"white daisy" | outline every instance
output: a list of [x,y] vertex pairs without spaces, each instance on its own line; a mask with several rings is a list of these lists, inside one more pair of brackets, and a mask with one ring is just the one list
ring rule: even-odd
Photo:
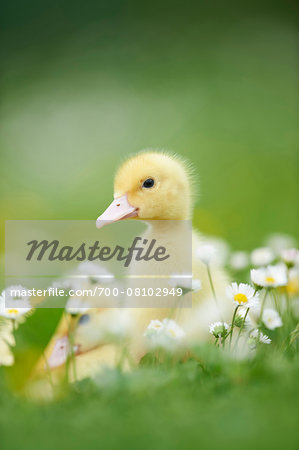
[[[251,317],[250,319],[248,312],[247,314],[247,309],[246,307],[244,308],[240,308],[238,309],[238,313],[235,318],[235,326],[240,328],[241,327],[249,328],[247,327],[252,324]],[[249,311],[255,310],[255,307],[254,307]],[[244,317],[245,319],[245,324],[244,321]],[[245,317],[246,315],[246,319]]]
[[268,308],[270,309],[266,309],[263,311],[262,320],[264,324],[268,329],[273,330],[283,325],[282,320],[280,316],[276,310],[272,309]]
[[163,319],[162,324],[163,324],[163,328],[165,331],[166,335],[173,339],[180,339],[184,337],[185,336],[185,332],[182,329],[174,320],[165,318],[167,319]]
[[292,267],[295,265],[299,263],[299,252],[297,249],[293,248],[290,249],[282,250],[280,254],[281,258],[288,267]]
[[32,308],[29,302],[29,297],[27,294],[27,289],[20,285],[15,286],[11,286],[5,289],[0,297],[0,316],[12,319],[16,319],[22,316],[31,310]]
[[245,306],[246,308],[250,308],[256,306],[259,302],[259,294],[255,292],[255,290],[250,285],[242,283],[239,284],[235,282],[228,286],[226,290],[227,296],[231,299],[239,306]]
[[65,308],[68,313],[72,315],[77,315],[82,314],[91,308],[91,306],[81,300],[81,299],[77,297],[73,297],[68,300],[68,301]]
[[148,340],[150,347],[154,348],[161,347],[169,350],[173,350],[178,343],[185,337],[185,333],[182,329],[174,320],[170,319],[163,319],[163,321],[155,320],[151,320],[151,321],[144,334],[144,335]]
[[296,246],[296,240],[291,236],[286,234],[282,234],[276,233],[277,234],[272,234],[268,237],[266,241],[266,245],[271,248],[274,252],[275,254],[279,255],[282,250],[291,248]]
[[251,272],[251,281],[256,285],[260,287],[273,287],[284,286],[288,283],[287,270],[284,264],[279,264],[274,266],[267,266],[266,268],[252,269]]
[[202,284],[200,279],[192,279],[192,291],[195,292],[199,291],[202,288]]
[[2,296],[4,297],[6,302],[6,306],[17,305],[21,306],[22,303],[28,303],[29,299],[28,293],[26,288],[21,285],[14,285],[7,288],[2,292]]
[[172,273],[169,280],[169,284],[174,287],[180,287],[191,291],[192,287],[192,275],[189,273]]
[[270,264],[274,259],[274,254],[272,251],[269,247],[260,247],[262,248],[257,248],[251,252],[251,261],[254,266],[264,266]]
[[199,252],[204,259],[208,252],[212,251],[211,258],[211,263],[215,263],[217,265],[222,266],[226,264],[230,250],[228,243],[224,239],[217,237],[210,236],[205,238],[204,242],[200,246],[201,250]]
[[99,264],[91,261],[85,261],[81,263],[78,266],[77,270],[80,275],[84,276],[92,283],[107,283],[111,282],[114,278],[114,275],[106,269],[106,268]]
[[237,251],[232,253],[230,259],[229,263],[231,268],[235,270],[241,270],[246,268],[249,264],[249,257],[247,253],[243,251]]
[[217,253],[216,247],[210,244],[203,244],[199,246],[198,246],[196,250],[196,255],[203,263],[208,264],[209,264],[215,260]]
[[147,330],[153,330],[157,332],[161,332],[163,328],[163,325],[161,321],[159,320],[151,320],[147,328]]
[[18,307],[12,308],[0,308],[0,315],[3,317],[10,319],[17,319],[30,311],[32,309],[30,306],[26,308],[16,308]]
[[201,280],[192,278],[192,275],[187,273],[173,273],[170,277],[169,284],[174,287],[179,287],[188,291],[191,291],[196,292],[202,288]]
[[217,321],[219,322],[215,322],[210,325],[209,332],[215,336],[217,338],[222,338],[226,336],[229,329],[229,325],[225,322],[221,322]]
[[259,341],[260,342],[265,344],[269,344],[271,343],[271,339],[266,335],[265,335],[260,331],[258,329],[254,329],[251,333],[249,337]]
[[61,278],[53,282],[50,287],[51,289],[51,287],[58,290],[62,290],[64,291],[67,296],[69,291],[70,290],[72,289],[75,290],[85,289],[84,279],[82,278],[78,278],[71,276],[68,278]]
[[72,284],[70,280],[68,279],[62,279],[62,278],[55,281],[51,284],[51,288],[52,286],[55,290],[57,288],[59,290],[66,290],[71,288],[72,286]]

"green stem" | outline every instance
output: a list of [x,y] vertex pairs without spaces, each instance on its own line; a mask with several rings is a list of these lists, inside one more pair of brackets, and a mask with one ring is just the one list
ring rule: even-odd
[[240,305],[236,305],[238,306],[235,308],[232,320],[231,329],[229,334],[230,336],[230,345],[231,347],[232,337],[234,327],[235,319],[237,312],[238,309]]
[[248,307],[244,316],[244,318],[241,324],[238,335],[236,341],[234,348],[236,349],[241,333],[244,327],[247,316],[249,312],[250,307],[249,309]]
[[66,370],[66,381],[69,382],[69,372],[70,364],[71,366],[72,364],[74,381],[78,380],[77,379],[76,363],[76,359],[74,351],[74,334],[72,324],[72,318],[65,311],[65,317],[67,322],[68,328],[68,337],[69,349],[67,349]]
[[260,315],[258,321],[259,325],[260,323],[261,325],[262,319],[264,308],[268,294],[270,289],[268,288],[267,287],[265,295],[262,301]]
[[293,309],[291,304],[291,300],[289,295],[287,289],[285,290],[286,308],[290,322],[294,319]]
[[217,297],[216,294],[214,286],[212,279],[210,268],[209,264],[206,264],[208,276],[210,284],[214,299],[217,305],[218,305]]

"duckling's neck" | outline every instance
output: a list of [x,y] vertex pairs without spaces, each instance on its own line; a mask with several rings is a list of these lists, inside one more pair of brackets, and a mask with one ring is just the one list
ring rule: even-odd
[[191,220],[151,220],[149,221],[144,221],[147,225],[147,229],[145,233],[146,237],[152,239],[158,239],[163,238],[174,242],[178,240],[183,240],[185,236],[191,236],[192,232],[192,224]]
[[[151,242],[155,241],[157,246],[165,248],[166,254],[170,256],[169,260],[166,260],[163,266],[164,274],[167,273],[169,275],[176,272],[187,272],[193,268],[191,268],[192,262],[192,225],[191,221],[183,220],[153,220],[147,222],[147,230],[143,233],[142,238]],[[150,270],[160,270],[160,264],[155,264]]]

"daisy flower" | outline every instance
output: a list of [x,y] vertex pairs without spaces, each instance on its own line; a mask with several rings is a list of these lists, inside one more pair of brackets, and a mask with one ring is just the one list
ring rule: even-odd
[[74,297],[73,297],[68,300],[68,301],[65,308],[68,313],[72,315],[77,315],[82,314],[91,308],[92,307],[85,302],[83,302],[80,298]]
[[[238,313],[235,318],[234,325],[239,328],[244,327],[246,328],[251,325],[251,319],[247,313],[247,309],[245,308],[239,308],[238,311]],[[251,312],[252,310],[252,309],[256,309],[252,307]],[[245,318],[245,322],[244,323],[244,318]],[[246,319],[245,317],[246,316]]]
[[221,322],[217,321],[219,322],[215,322],[210,325],[209,332],[217,338],[224,338],[227,334],[229,329],[229,325],[225,322]]
[[259,342],[265,344],[269,344],[271,343],[271,339],[266,335],[261,332],[257,329],[255,329],[251,332],[250,337],[251,338],[258,341]]
[[180,339],[184,337],[185,335],[185,333],[174,320],[170,319],[163,319],[162,324],[163,324],[163,328],[165,331],[166,335],[172,338],[173,339]]
[[170,279],[169,284],[174,287],[179,287],[187,291],[191,291],[196,292],[202,288],[201,280],[192,278],[192,275],[191,275],[187,273],[175,273],[171,275]]
[[256,285],[260,287],[273,287],[284,286],[288,283],[287,270],[284,264],[279,264],[274,266],[267,266],[266,268],[252,269],[251,272],[251,281]]
[[263,311],[262,320],[267,329],[273,330],[283,325],[282,320],[280,316],[276,310],[272,309],[268,308],[270,309],[266,309]]
[[200,279],[192,279],[192,291],[195,292],[199,291],[202,288],[202,284]]
[[50,287],[51,287],[55,289],[57,288],[59,290],[66,290],[71,288],[72,286],[70,280],[66,279],[58,279],[58,280],[53,282]]
[[246,308],[250,308],[256,306],[259,302],[259,294],[255,292],[255,291],[250,285],[242,283],[239,284],[235,282],[226,288],[226,292],[228,297],[233,300],[233,302],[239,306],[245,306]]
[[271,248],[274,252],[275,254],[279,255],[282,250],[291,248],[296,246],[296,240],[291,236],[286,234],[282,234],[276,233],[277,234],[272,234],[268,237],[266,241],[266,245]]
[[291,268],[292,267],[298,263],[299,263],[299,252],[297,249],[293,248],[290,249],[282,250],[280,254],[281,258],[286,265]]
[[98,283],[107,283],[111,282],[114,278],[114,275],[101,265],[94,262],[88,261],[84,261],[78,265],[77,272],[82,276],[83,276],[90,281],[89,282],[93,284]]
[[231,268],[235,270],[240,270],[244,269],[248,266],[249,262],[249,258],[247,253],[243,251],[237,251],[232,253],[230,259],[229,263]]
[[[158,332],[162,331],[163,327],[163,325],[161,321],[159,320],[151,320],[147,328],[147,331],[151,331],[152,330],[156,332]],[[145,336],[147,333],[146,331]]]
[[0,297],[0,316],[11,319],[17,319],[25,314],[31,310],[32,308],[29,302],[29,298],[25,287],[19,285],[17,286],[12,286],[5,289]]
[[6,302],[6,306],[10,306],[12,304],[17,305],[16,301],[20,307],[22,303],[25,303],[29,301],[29,297],[27,291],[27,289],[21,285],[14,285],[7,288],[2,292],[2,296],[4,297]]
[[32,309],[31,305],[28,303],[24,304],[23,302],[22,307],[15,306],[6,308],[5,305],[5,301],[3,297],[1,295],[0,300],[0,316],[1,316],[8,319],[17,319],[22,316],[28,312]]
[[151,347],[155,348],[160,347],[170,350],[174,348],[175,344],[179,343],[185,336],[185,333],[182,329],[174,320],[170,319],[163,319],[163,321],[155,320],[151,320],[144,334],[145,337],[148,338],[148,341]]
[[217,252],[216,247],[210,244],[201,244],[196,250],[196,255],[202,262],[206,264],[210,264],[215,259]]
[[268,247],[262,247],[256,249],[252,251],[251,256],[251,261],[254,266],[264,266],[270,264],[274,259],[274,254],[270,248]]
[[206,237],[204,242],[203,245],[208,245],[206,246],[212,247],[212,258],[211,262],[216,263],[214,264],[218,265],[222,266],[226,264],[230,252],[230,248],[228,244],[224,239],[217,237],[213,237],[209,236],[211,237]]

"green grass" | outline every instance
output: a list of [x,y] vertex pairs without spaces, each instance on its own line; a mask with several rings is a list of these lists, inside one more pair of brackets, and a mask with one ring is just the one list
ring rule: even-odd
[[143,367],[130,374],[124,374],[111,370],[105,371],[93,381],[87,380],[78,383],[65,398],[51,405],[37,405],[14,397],[6,391],[2,391],[0,417],[2,427],[1,438],[3,449],[43,449],[64,448],[68,449],[97,448],[113,449],[119,448],[146,449],[216,448],[234,449],[239,448],[250,449],[279,448],[298,449],[299,357],[292,360],[273,354],[269,357],[264,354],[250,364],[228,360],[220,355],[215,347],[207,346],[195,350],[199,361],[191,360],[184,364],[178,364],[173,367]]
[[[4,2],[2,89],[2,127],[0,169],[0,197],[1,267],[4,268],[4,220],[12,219],[95,219],[112,199],[114,172],[120,161],[131,153],[147,147],[167,148],[191,160],[198,174],[200,195],[196,205],[194,223],[201,231],[226,238],[234,249],[251,249],[262,244],[267,233],[286,231],[299,239],[297,197],[298,188],[297,131],[298,113],[295,12],[291,2],[275,1],[270,4],[252,1],[234,5],[228,2],[122,1],[87,2],[86,6],[75,0],[69,6],[53,0],[47,5],[31,1],[25,2]],[[169,367],[142,367],[129,375],[109,370],[94,380],[82,381],[53,404],[39,405],[15,396],[6,386],[0,373],[0,446],[3,450],[123,448],[136,449],[292,449],[298,449],[299,356],[280,356],[271,351],[248,364],[233,362],[221,357],[214,347],[207,346],[197,350],[204,365],[194,361]]]

